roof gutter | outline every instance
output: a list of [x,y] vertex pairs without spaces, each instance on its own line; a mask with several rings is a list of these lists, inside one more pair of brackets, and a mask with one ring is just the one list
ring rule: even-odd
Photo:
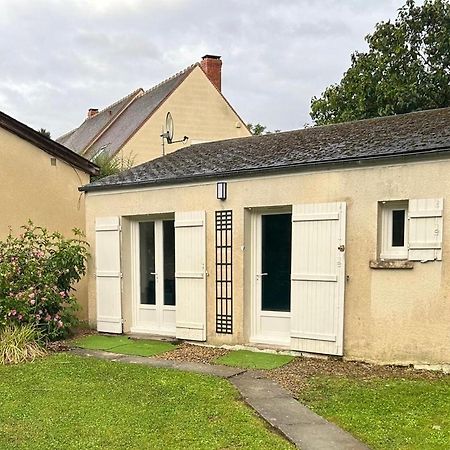
[[87,192],[123,189],[127,189],[165,185],[172,185],[188,183],[193,181],[217,179],[221,179],[229,177],[242,177],[250,175],[262,175],[277,172],[288,172],[296,169],[326,167],[326,166],[345,165],[352,163],[360,163],[391,160],[403,157],[419,157],[437,155],[446,152],[450,150],[450,146],[446,146],[427,150],[426,151],[404,152],[393,155],[379,155],[341,159],[333,159],[322,161],[288,164],[277,166],[272,166],[244,169],[240,169],[218,173],[202,174],[174,178],[140,182],[127,182],[118,184],[102,185],[87,185],[79,187],[79,191]]

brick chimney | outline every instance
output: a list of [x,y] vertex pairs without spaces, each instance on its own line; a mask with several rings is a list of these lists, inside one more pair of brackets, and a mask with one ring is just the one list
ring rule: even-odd
[[206,55],[202,57],[200,65],[203,70],[206,74],[210,80],[219,91],[221,91],[221,67],[222,65],[221,56],[213,55]]
[[87,118],[91,118],[95,116],[97,113],[98,115],[99,110],[96,108],[91,108],[88,110],[87,117]]

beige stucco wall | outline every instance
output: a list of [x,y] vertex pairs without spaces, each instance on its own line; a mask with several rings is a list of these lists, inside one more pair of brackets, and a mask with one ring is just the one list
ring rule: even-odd
[[[78,187],[89,182],[89,175],[79,169],[72,167],[62,160],[57,159],[55,167],[50,164],[52,156],[28,142],[5,130],[0,127],[0,209],[2,213],[0,217],[0,240],[8,235],[10,226],[17,235],[21,227],[30,219],[37,225],[45,227],[53,231],[58,231],[67,236],[72,236],[71,231],[74,227],[85,230],[85,213],[84,196],[78,191]],[[77,287],[77,297],[84,308],[80,316],[85,319],[87,315],[87,280],[83,280]]]
[[182,139],[185,135],[190,138],[185,144],[181,143],[165,144],[165,154],[169,153],[181,148],[195,143],[249,136],[250,133],[244,124],[207,78],[201,68],[196,67],[192,72],[160,107],[125,145],[118,155],[126,160],[132,159],[134,166],[158,157],[162,155],[162,140],[160,136],[163,130],[165,123],[167,112],[171,113],[174,123],[174,140]]
[[[381,362],[450,363],[450,176],[450,160],[437,161],[401,163],[368,167],[358,167],[257,178],[228,180],[228,199],[223,202],[216,200],[215,182],[201,184],[103,193],[89,193],[87,200],[87,235],[93,245],[95,239],[94,224],[96,216],[128,216],[185,211],[207,210],[207,269],[210,275],[207,280],[208,327],[208,340],[213,343],[245,343],[249,322],[242,319],[249,314],[250,300],[248,294],[248,271],[243,264],[250,250],[249,217],[248,208],[306,203],[343,201],[347,202],[347,222],[346,271],[348,278],[345,290],[344,355],[349,358]],[[433,198],[444,197],[444,249],[442,262],[414,263],[413,270],[375,270],[369,268],[369,261],[377,257],[377,218],[379,201],[418,198]],[[214,329],[215,311],[214,262],[214,210],[233,209],[234,335],[215,335]],[[129,226],[123,227],[123,297],[125,329],[130,327],[130,261]],[[95,324],[95,274],[91,269],[89,283],[89,318]]]

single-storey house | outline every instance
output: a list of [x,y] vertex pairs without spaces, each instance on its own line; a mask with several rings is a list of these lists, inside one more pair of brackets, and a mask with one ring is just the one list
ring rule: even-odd
[[146,333],[217,344],[253,344],[383,363],[450,363],[450,108],[258,136],[200,144],[183,149],[83,187],[86,194],[87,235],[94,249],[89,281],[89,318],[99,331],[115,333]]
[[[58,231],[67,236],[71,236],[73,227],[85,230],[84,196],[77,189],[90,181],[90,176],[97,174],[99,168],[89,161],[65,147],[0,111],[0,207],[2,211],[0,218],[0,239],[5,239],[11,229],[18,233],[21,226],[26,224],[30,218],[36,225],[45,227],[52,231]],[[86,305],[87,295],[87,282],[79,284],[77,296],[81,303]],[[84,318],[88,317],[85,309]]]
[[[92,160],[101,155],[120,158],[127,165],[137,165],[192,144],[251,135],[246,125],[222,94],[222,61],[220,56],[206,54],[201,60],[146,91],[140,88],[100,111],[95,108],[90,108],[86,119],[80,126],[58,138],[57,141],[88,159]],[[160,136],[168,131],[172,133],[168,141]],[[170,119],[170,130],[166,129]]]

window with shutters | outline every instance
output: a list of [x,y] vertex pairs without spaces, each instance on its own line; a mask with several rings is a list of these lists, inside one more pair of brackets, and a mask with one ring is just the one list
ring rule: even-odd
[[393,202],[381,202],[381,238],[380,259],[407,259],[408,255],[408,228],[407,224],[408,208],[408,201],[398,201]]
[[405,260],[425,262],[442,259],[443,198],[436,199],[412,199],[401,201],[386,201],[380,202],[380,256],[380,260]]

